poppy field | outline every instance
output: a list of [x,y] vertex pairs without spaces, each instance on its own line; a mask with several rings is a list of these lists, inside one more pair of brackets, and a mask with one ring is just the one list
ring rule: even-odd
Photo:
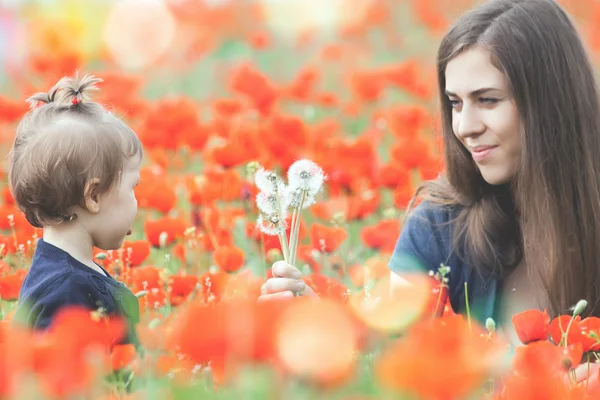
[[[15,206],[7,181],[6,157],[0,171],[0,399],[416,399],[600,399],[600,370],[592,368],[600,348],[600,318],[580,316],[586,305],[584,298],[571,314],[552,319],[544,312],[531,310],[514,317],[513,322],[523,346],[513,348],[496,333],[494,320],[480,325],[469,315],[455,315],[447,301],[447,265],[414,279],[414,285],[390,294],[388,261],[402,229],[402,215],[420,182],[435,178],[444,169],[438,120],[438,94],[435,62],[436,48],[452,20],[479,2],[471,0],[118,0],[64,0],[30,1],[0,0],[0,148],[8,155],[19,119],[28,111],[27,96],[50,89],[61,77],[81,71],[104,79],[92,99],[104,105],[134,128],[144,147],[144,161],[136,194],[139,209],[133,231],[119,251],[95,251],[96,261],[138,296],[141,319],[136,329],[142,348],[118,344],[126,324],[101,312],[74,308],[61,311],[47,332],[31,332],[11,323],[20,289],[42,230],[33,228]],[[256,301],[275,261],[290,260],[303,272],[303,279],[320,297],[266,302]],[[600,0],[561,0],[574,17],[596,65],[600,63]],[[280,195],[270,196],[265,186],[272,172],[282,183]],[[264,217],[282,197],[292,211]],[[304,188],[300,178],[306,166],[318,183]],[[589,366],[589,379],[579,379],[574,370]],[[301,193],[297,199],[283,188]]]

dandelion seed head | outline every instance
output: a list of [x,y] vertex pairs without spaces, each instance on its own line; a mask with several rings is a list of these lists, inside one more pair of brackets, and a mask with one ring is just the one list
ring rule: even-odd
[[322,169],[317,164],[310,160],[306,159],[302,159],[293,163],[288,170],[288,179],[289,185],[295,188],[299,188],[308,192],[308,196],[311,197],[315,196],[321,188],[326,177]]
[[257,221],[257,225],[261,232],[262,232],[267,235],[271,236],[275,236],[279,234],[279,229],[276,223],[273,223],[271,218],[265,218],[262,214],[258,217]]
[[287,185],[284,194],[288,202],[290,208],[297,209],[300,205],[302,193],[302,191],[300,188],[291,186],[292,185]]
[[273,192],[273,184],[269,177],[271,176],[272,172],[261,167],[254,175],[254,180],[255,184],[260,191],[270,193],[268,192]]
[[256,199],[256,203],[259,210],[266,214],[272,214],[277,213],[278,209],[277,208],[277,197],[275,193],[269,192],[262,192],[262,191],[257,194]]

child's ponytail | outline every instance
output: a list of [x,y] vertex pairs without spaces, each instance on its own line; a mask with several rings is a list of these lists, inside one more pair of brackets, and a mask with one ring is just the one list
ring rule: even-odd
[[40,103],[51,104],[60,109],[71,109],[75,107],[79,107],[84,103],[90,101],[89,92],[99,90],[95,85],[104,81],[92,75],[86,74],[80,77],[78,73],[73,77],[64,77],[60,79],[50,91],[46,93],[42,92],[34,95],[27,99],[27,101],[32,109],[37,107]]

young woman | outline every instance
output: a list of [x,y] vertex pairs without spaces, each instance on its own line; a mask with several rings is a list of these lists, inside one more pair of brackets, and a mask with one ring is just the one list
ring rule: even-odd
[[[424,182],[414,199],[422,201],[409,214],[389,265],[394,286],[407,282],[401,277],[414,270],[437,270],[442,263],[450,266],[449,295],[453,310],[464,313],[466,307],[465,282],[467,287],[471,313],[483,324],[489,316],[510,332],[512,315],[526,309],[547,309],[552,317],[566,312],[582,298],[589,302],[584,315],[600,315],[600,113],[597,88],[592,66],[572,21],[559,4],[551,0],[497,0],[488,2],[464,15],[452,26],[439,47],[437,65],[445,150],[445,174],[437,180]],[[274,277],[263,286],[264,298],[313,293],[302,284],[300,274],[293,266],[278,264],[273,266]]]

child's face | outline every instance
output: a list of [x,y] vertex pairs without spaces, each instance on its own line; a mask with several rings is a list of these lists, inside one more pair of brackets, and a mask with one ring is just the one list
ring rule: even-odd
[[140,173],[141,157],[138,154],[130,159],[125,159],[120,185],[112,188],[100,201],[100,209],[98,213],[93,216],[93,223],[89,225],[92,229],[90,231],[95,246],[103,250],[113,250],[121,247],[126,236],[131,234],[131,230],[137,211],[137,201],[134,190],[138,183],[140,178]]

